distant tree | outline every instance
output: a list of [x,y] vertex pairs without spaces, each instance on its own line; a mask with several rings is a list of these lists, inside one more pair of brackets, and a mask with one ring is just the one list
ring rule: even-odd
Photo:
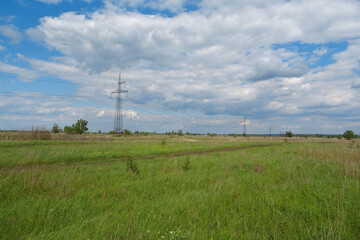
[[126,129],[124,129],[124,135],[131,135],[132,134],[130,130]]
[[102,134],[102,131],[100,130],[98,130],[98,134]]
[[183,132],[180,128],[180,130],[178,130],[178,134],[179,136],[183,136]]
[[286,131],[285,136],[286,137],[292,137],[293,135],[293,133],[289,130],[290,131]]
[[64,132],[67,133],[73,133],[73,128],[69,126],[64,126]]
[[344,132],[343,137],[348,140],[352,140],[351,139],[356,137],[353,131],[352,130],[348,130]]
[[87,125],[88,123],[88,121],[82,119],[78,119],[76,123],[72,125],[73,133],[78,134],[82,134],[88,131]]
[[51,130],[51,132],[55,133],[55,134],[63,131],[62,130],[58,125],[59,124],[54,123],[54,125]]

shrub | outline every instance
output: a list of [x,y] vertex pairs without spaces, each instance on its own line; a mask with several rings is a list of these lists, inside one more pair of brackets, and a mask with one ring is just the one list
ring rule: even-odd
[[62,131],[62,129],[57,125],[59,124],[54,123],[54,125],[51,130],[51,132],[56,134],[57,133],[63,132]]
[[134,173],[139,174],[139,170],[135,161],[134,160],[133,156],[132,155],[128,155],[127,157],[126,166],[126,171],[128,172],[130,171]]
[[124,135],[131,135],[132,134],[130,130],[126,129],[124,129]]
[[292,137],[293,135],[294,134],[290,131],[286,131],[285,136],[288,137]]
[[88,130],[87,126],[88,122],[88,121],[82,119],[78,119],[76,123],[72,125],[73,133],[80,134],[87,132]]
[[182,164],[182,169],[183,171],[187,171],[190,170],[190,161],[187,157],[186,161]]
[[67,133],[73,133],[73,131],[72,127],[68,126],[64,126],[64,132]]
[[348,130],[344,132],[343,136],[345,139],[350,140],[356,137],[355,136],[355,135],[353,131],[352,130]]

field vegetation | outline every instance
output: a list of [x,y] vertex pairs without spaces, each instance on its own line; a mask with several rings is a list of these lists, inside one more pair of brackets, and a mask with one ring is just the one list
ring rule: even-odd
[[63,139],[20,141],[0,141],[0,239],[360,239],[360,143],[358,139],[348,141],[336,139],[288,138],[243,137],[171,136],[158,135],[121,137],[101,135],[90,139]]

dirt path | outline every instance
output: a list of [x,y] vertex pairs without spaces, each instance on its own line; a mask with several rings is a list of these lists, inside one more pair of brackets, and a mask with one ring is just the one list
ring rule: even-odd
[[[25,171],[30,170],[34,171],[41,170],[56,170],[66,168],[72,168],[86,166],[105,165],[117,163],[121,162],[126,161],[127,157],[119,157],[121,158],[110,159],[106,159],[91,161],[76,162],[64,163],[48,163],[38,164],[24,165],[8,167],[4,167],[0,168],[0,172],[3,171],[9,171],[14,170]],[[136,160],[146,160],[163,157],[176,157],[192,155],[205,155],[210,153],[219,152],[227,152],[241,150],[258,148],[274,146],[278,146],[278,144],[269,144],[265,145],[258,145],[239,147],[235,147],[214,149],[200,150],[185,152],[168,153],[162,154],[157,154],[138,156],[131,156]]]

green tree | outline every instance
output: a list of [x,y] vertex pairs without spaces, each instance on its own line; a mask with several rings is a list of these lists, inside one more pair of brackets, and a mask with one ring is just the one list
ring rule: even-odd
[[293,135],[293,133],[289,130],[290,131],[286,131],[285,136],[288,137],[292,137]]
[[356,137],[353,131],[352,130],[348,130],[344,132],[343,137],[348,140],[352,140],[351,139]]
[[68,126],[64,126],[64,132],[67,133],[73,133],[73,131],[72,127]]
[[51,130],[51,132],[55,133],[55,134],[63,131],[62,130],[58,125],[59,124],[54,123],[54,125]]
[[73,133],[78,134],[82,134],[88,131],[87,125],[88,123],[88,121],[82,119],[78,119],[76,123],[72,125]]
[[124,135],[131,135],[132,134],[130,130],[126,129],[124,129]]

